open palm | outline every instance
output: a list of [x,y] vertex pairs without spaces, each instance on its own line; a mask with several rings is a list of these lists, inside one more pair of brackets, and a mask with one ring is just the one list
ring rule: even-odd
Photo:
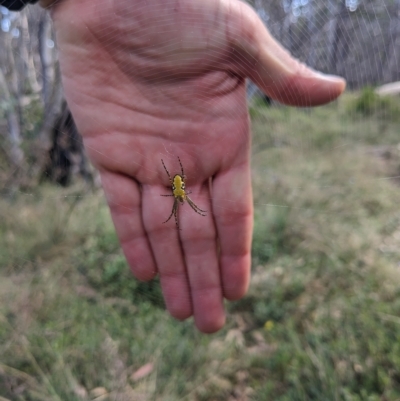
[[[342,80],[317,74],[295,61],[273,40],[252,9],[237,0],[136,0],[65,0],[54,6],[53,15],[60,52],[60,60],[65,93],[90,158],[100,172],[104,189],[122,248],[135,276],[142,280],[148,280],[159,274],[167,308],[174,317],[181,319],[194,315],[197,327],[203,332],[213,332],[224,325],[223,298],[238,299],[245,294],[249,280],[252,225],[253,216],[249,156],[250,135],[245,88],[245,77],[249,76],[272,97],[288,104],[309,106],[327,102],[337,97],[345,87]],[[195,213],[186,202],[178,211],[180,231],[176,229],[173,219],[163,224],[171,213],[174,199],[159,195],[171,193],[169,178],[160,160],[163,160],[172,177],[181,172],[178,156],[182,162],[186,177],[186,189],[199,208],[208,211],[206,216]]]

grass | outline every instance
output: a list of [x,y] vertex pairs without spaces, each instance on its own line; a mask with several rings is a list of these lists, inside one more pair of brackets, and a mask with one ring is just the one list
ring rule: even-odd
[[[400,155],[395,100],[375,107],[370,94],[349,94],[337,103],[313,110],[300,110],[276,107],[266,108],[259,101],[251,107],[254,135],[252,168],[255,204],[252,285],[246,298],[228,305],[228,322],[222,332],[206,337],[195,330],[191,320],[178,323],[165,314],[158,281],[140,283],[132,278],[120,251],[105,203],[100,193],[88,191],[78,185],[64,190],[43,186],[28,194],[19,193],[13,200],[0,199],[0,396],[9,400],[235,400],[296,400],[393,401],[400,399],[400,234],[399,185],[394,177],[400,175]],[[360,105],[367,102],[368,113]]]

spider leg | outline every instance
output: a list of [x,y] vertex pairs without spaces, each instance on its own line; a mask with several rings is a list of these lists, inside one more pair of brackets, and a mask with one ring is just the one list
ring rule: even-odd
[[167,219],[167,220],[164,221],[163,224],[167,223],[176,212],[176,210],[178,206],[178,201],[176,198],[174,201],[173,207],[171,213]]
[[206,216],[206,211],[200,209],[187,195],[186,198],[189,204],[195,212],[203,216]]
[[160,194],[160,196],[168,197],[172,197],[176,195],[170,194]]
[[180,231],[178,217],[178,212],[179,204],[177,200],[176,202],[176,206],[173,212],[174,212],[175,221],[177,229],[178,230]]
[[186,178],[184,172],[182,164],[180,159],[178,155],[178,159],[181,169],[182,177],[185,178]]
[[161,159],[163,166],[169,178],[170,182],[172,182],[172,179],[169,172],[166,167],[162,159]]

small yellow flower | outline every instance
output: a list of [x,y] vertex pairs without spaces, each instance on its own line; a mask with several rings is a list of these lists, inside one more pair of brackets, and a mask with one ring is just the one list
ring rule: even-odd
[[274,327],[274,322],[271,320],[267,320],[269,321],[266,321],[264,325],[264,329],[267,331],[271,331]]

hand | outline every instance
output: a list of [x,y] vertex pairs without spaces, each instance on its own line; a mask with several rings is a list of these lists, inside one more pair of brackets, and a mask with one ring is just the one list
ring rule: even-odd
[[[250,77],[271,97],[287,104],[308,106],[326,103],[340,95],[345,85],[343,80],[315,73],[292,58],[271,36],[251,8],[237,0],[63,0],[54,6],[52,13],[60,51],[60,61],[65,94],[91,160],[99,170],[114,224],[126,258],[135,276],[141,280],[149,280],[159,273],[167,308],[176,319],[185,319],[193,315],[197,326],[202,332],[214,332],[223,326],[225,319],[223,299],[233,300],[241,298],[248,288],[253,214],[249,159],[250,141],[249,119],[246,102],[245,77]],[[164,224],[172,209],[173,199],[159,196],[170,192],[170,182],[161,162],[162,158],[172,176],[180,172],[178,155],[185,170],[187,190],[192,191],[191,198],[202,209],[207,210],[207,217],[196,214],[186,202],[179,210],[180,231],[176,229],[173,219]]]

